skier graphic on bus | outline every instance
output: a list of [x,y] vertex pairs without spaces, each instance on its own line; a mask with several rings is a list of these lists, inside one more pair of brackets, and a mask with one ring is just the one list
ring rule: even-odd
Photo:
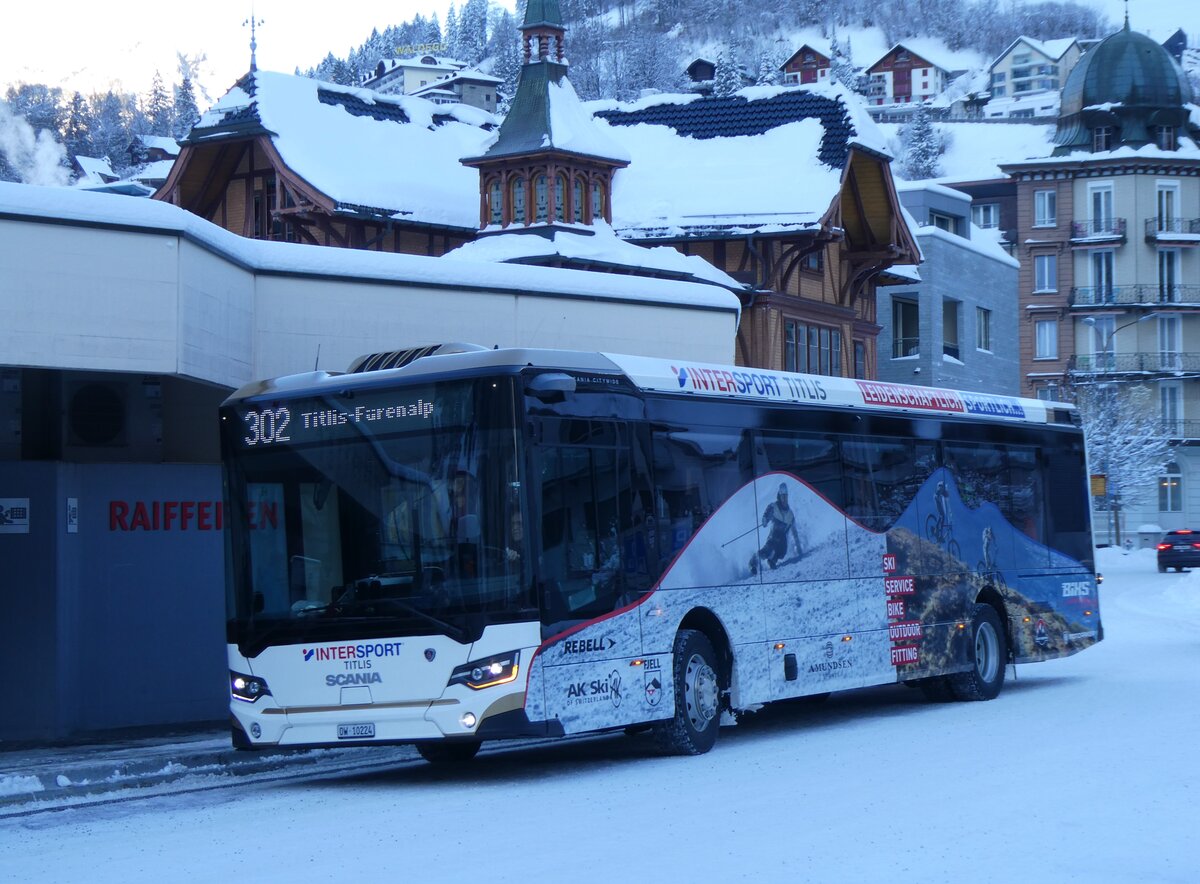
[[769,529],[768,537],[762,548],[751,556],[749,562],[750,573],[755,574],[759,571],[759,561],[765,561],[772,570],[787,557],[789,536],[795,540],[795,550],[794,559],[799,559],[801,554],[799,534],[796,525],[794,511],[789,508],[787,485],[781,482],[778,487],[776,499],[767,506],[762,516],[761,527]]

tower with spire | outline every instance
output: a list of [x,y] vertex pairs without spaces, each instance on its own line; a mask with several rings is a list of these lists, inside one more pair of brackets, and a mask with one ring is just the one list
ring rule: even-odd
[[614,141],[607,137],[583,107],[567,77],[567,64],[564,58],[565,35],[558,0],[529,0],[521,29],[523,63],[515,95],[495,142],[483,156],[463,159],[463,164],[480,170],[480,227],[484,234],[532,227],[540,230],[557,225],[589,225],[611,222],[612,177],[615,170],[629,164],[628,154]]

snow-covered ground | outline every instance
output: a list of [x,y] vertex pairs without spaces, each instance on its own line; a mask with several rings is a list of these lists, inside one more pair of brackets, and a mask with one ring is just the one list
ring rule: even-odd
[[996,702],[929,704],[916,692],[896,686],[837,695],[824,705],[771,706],[723,733],[713,753],[697,758],[654,758],[642,739],[617,736],[483,755],[458,771],[411,765],[368,775],[173,796],[105,807],[82,808],[0,822],[0,881],[188,882],[358,880],[383,876],[402,881],[656,881],[1119,882],[1193,882],[1200,879],[1197,805],[1200,798],[1200,572],[1157,574],[1152,551],[1099,550],[1106,641],[1070,659],[1020,667]]

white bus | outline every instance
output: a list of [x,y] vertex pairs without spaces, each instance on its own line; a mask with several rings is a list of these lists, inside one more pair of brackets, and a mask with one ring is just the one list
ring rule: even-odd
[[619,355],[459,346],[365,358],[347,374],[316,372],[255,384],[231,396],[221,411],[229,556],[228,633],[233,741],[240,748],[414,743],[429,760],[470,759],[484,740],[650,727],[665,751],[696,755],[712,748],[720,725],[764,703],[886,683],[918,685],[932,696],[984,701],[999,694],[1008,665],[1074,654],[1102,639],[1091,540],[1083,437],[1070,406],[1011,397]]

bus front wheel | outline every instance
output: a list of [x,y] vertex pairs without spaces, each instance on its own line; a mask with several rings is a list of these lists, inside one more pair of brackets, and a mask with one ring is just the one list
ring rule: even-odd
[[717,656],[709,639],[703,633],[693,630],[680,630],[676,636],[673,653],[673,673],[675,704],[674,718],[655,725],[655,737],[661,749],[669,754],[684,755],[697,755],[707,753],[715,743],[720,721],[720,685]]
[[418,753],[427,761],[434,764],[447,764],[464,763],[473,759],[480,749],[480,741],[449,741],[437,743],[421,743],[416,746]]
[[971,642],[968,652],[973,666],[969,671],[950,676],[949,683],[955,697],[960,700],[969,701],[994,699],[1000,692],[1004,679],[1006,663],[1006,648],[1005,635],[999,616],[994,608],[986,604],[976,604],[972,610],[971,623]]

